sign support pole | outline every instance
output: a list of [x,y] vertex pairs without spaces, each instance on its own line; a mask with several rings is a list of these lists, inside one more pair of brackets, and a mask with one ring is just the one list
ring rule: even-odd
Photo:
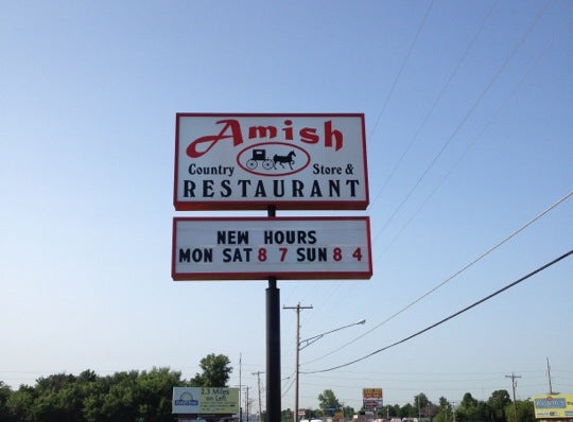
[[[281,417],[280,365],[281,361],[280,356],[280,291],[277,287],[277,277],[269,277],[268,282],[268,287],[266,291],[266,340],[267,344],[266,351],[266,380],[267,385],[266,398],[266,422],[273,422],[280,421]],[[267,208],[269,218],[276,217],[276,209],[274,205]]]

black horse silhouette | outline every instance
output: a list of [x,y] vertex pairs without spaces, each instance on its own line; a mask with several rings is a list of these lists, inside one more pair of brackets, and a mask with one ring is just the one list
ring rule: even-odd
[[276,169],[276,164],[278,163],[280,164],[283,169],[284,167],[284,163],[288,164],[291,170],[293,169],[291,165],[295,163],[292,157],[295,157],[296,155],[294,151],[290,151],[286,156],[283,156],[275,154],[273,158],[274,164]]

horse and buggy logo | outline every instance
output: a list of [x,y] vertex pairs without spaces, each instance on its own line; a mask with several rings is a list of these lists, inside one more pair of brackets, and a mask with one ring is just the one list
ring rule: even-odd
[[281,165],[285,169],[285,163],[289,165],[290,169],[293,170],[293,164],[295,164],[295,160],[293,159],[296,155],[295,151],[291,151],[286,155],[281,155],[275,154],[272,159],[267,157],[266,150],[264,149],[252,149],[252,157],[246,163],[247,167],[252,170],[255,170],[257,167],[259,162],[262,162],[262,166],[265,170],[276,169],[277,163]]
[[264,143],[253,145],[241,151],[237,157],[238,164],[245,170],[253,174],[268,176],[273,176],[293,174],[303,170],[310,162],[310,155],[302,148],[291,144],[283,143]]

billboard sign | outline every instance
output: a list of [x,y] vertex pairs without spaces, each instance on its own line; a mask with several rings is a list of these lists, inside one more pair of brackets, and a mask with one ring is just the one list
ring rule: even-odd
[[176,210],[260,210],[272,205],[279,209],[301,210],[366,209],[369,200],[367,180],[365,126],[363,114],[235,114],[210,113],[176,113],[176,143],[174,189],[174,205]]
[[231,415],[239,413],[239,389],[222,387],[221,388],[209,387],[173,387],[173,393],[172,414],[190,414]]
[[363,391],[363,399],[382,399],[383,397],[383,393],[381,388],[364,388]]
[[549,419],[554,418],[558,419],[569,418],[573,418],[573,395],[538,395],[533,396],[535,415],[535,419]]
[[367,410],[375,410],[383,407],[383,392],[382,388],[363,388],[363,407]]
[[263,280],[273,276],[282,279],[369,279],[372,274],[372,267],[369,217],[250,217],[240,218],[222,217],[218,218],[200,217],[195,218],[177,217],[173,221],[172,278],[177,281],[184,280]]

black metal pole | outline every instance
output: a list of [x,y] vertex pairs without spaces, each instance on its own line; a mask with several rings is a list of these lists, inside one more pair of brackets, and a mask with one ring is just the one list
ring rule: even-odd
[[[268,282],[268,287],[266,291],[266,375],[267,384],[266,393],[266,422],[277,422],[281,420],[281,393],[280,388],[281,384],[280,363],[281,365],[280,352],[281,348],[280,341],[280,291],[277,287],[277,277],[269,277]],[[276,210],[274,206],[268,206],[268,217],[275,217]]]
[[267,410],[266,417],[266,422],[276,422],[281,421],[280,361],[280,292],[276,285],[276,278],[272,276],[269,280],[269,285],[266,291],[266,300],[267,306],[266,310],[267,318],[267,381],[266,406]]

